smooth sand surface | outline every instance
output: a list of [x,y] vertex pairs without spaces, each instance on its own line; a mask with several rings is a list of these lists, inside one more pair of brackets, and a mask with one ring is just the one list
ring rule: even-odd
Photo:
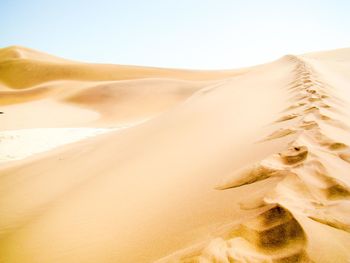
[[8,130],[0,132],[0,139],[1,143],[0,154],[0,163],[16,160],[24,159],[38,153],[44,152],[59,146],[75,142],[89,137],[108,132],[113,129],[91,128],[39,128],[35,129]]
[[[233,71],[194,71],[88,64],[68,61],[22,47],[10,47],[0,51],[0,112],[0,128],[7,139],[0,141],[2,156],[9,152],[18,159],[0,164],[0,262],[46,263],[147,262],[346,262],[350,259],[350,147],[350,74],[350,48],[295,56],[289,55],[268,64]],[[16,143],[24,147],[15,151]]]

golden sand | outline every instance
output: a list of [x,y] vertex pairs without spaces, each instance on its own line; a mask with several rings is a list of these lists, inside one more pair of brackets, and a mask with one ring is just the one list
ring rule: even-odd
[[[79,63],[62,59],[21,47],[10,47],[0,51],[0,128],[8,137],[2,144],[0,153],[20,154],[13,146],[21,139],[26,151],[20,158],[0,164],[0,262],[23,263],[170,262],[280,262],[349,262],[350,256],[350,74],[350,48],[295,56],[289,55],[268,64],[231,71],[193,71]],[[51,140],[50,130],[61,131],[64,138]],[[35,135],[14,136],[22,131],[35,131]],[[109,130],[87,136],[86,131]],[[70,136],[67,131],[74,128],[76,133]],[[128,126],[121,130],[116,128],[124,125]]]

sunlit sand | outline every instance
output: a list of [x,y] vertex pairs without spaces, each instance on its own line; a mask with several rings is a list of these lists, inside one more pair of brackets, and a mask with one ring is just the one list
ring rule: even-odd
[[270,63],[243,69],[219,71],[193,71],[79,63],[58,58],[22,47],[10,47],[0,51],[0,145],[0,262],[12,263],[181,262],[259,262],[330,262],[349,262],[350,250],[350,48],[299,55],[287,55]]
[[28,129],[9,131],[0,132],[1,149],[0,150],[0,163],[15,160],[24,159],[38,153],[50,150],[62,145],[67,144],[104,133],[108,132],[108,129],[78,128],[45,128],[43,129]]

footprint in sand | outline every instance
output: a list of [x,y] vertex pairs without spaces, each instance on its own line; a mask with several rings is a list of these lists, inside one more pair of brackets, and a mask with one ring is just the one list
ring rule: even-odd
[[281,117],[275,121],[277,123],[286,121],[294,119],[300,116],[301,115],[295,114],[288,114],[290,115],[286,115]]
[[316,96],[310,96],[308,99],[309,102],[317,102],[322,100],[320,97]]
[[304,80],[303,79],[303,84],[307,84],[312,83],[312,80],[308,79]]
[[312,113],[316,113],[314,112],[319,113],[320,112],[319,108],[315,106],[311,106],[313,107],[310,107],[304,110],[304,114]]
[[282,128],[278,130],[269,135],[264,139],[259,142],[262,142],[277,139],[291,135],[296,134],[298,131],[296,129],[290,128],[285,128],[287,129]]
[[308,152],[308,148],[305,146],[293,146],[295,147],[291,147],[286,150],[279,153],[280,157],[281,158],[283,163],[289,165],[293,165],[305,160],[307,158]]
[[178,262],[271,262],[275,263],[290,262],[311,262],[304,248],[307,242],[305,233],[301,226],[291,213],[282,206],[275,204],[268,204],[264,206],[268,209],[254,217],[256,218],[251,219],[232,229],[226,236],[213,239],[208,245],[201,250],[186,257],[179,258]]
[[270,209],[251,220],[247,222],[242,224],[242,227],[238,230],[239,234],[245,238],[249,242],[260,249],[265,250],[272,250],[284,247],[289,243],[294,242],[305,242],[305,236],[303,231],[301,227],[289,211],[279,205],[275,205]]
[[306,121],[304,120],[300,125],[299,127],[302,129],[306,130],[310,130],[315,128],[319,128],[319,126],[317,122],[313,121]]
[[[329,109],[333,108],[329,105],[325,103],[321,102],[317,104],[319,105],[318,106],[322,108]],[[337,111],[336,109],[335,111]]]
[[284,112],[292,110],[305,106],[307,103],[303,102],[299,102],[299,103],[294,104],[288,107],[284,110]]
[[[268,164],[257,163],[252,165],[247,166],[235,171],[219,183],[215,188],[215,189],[219,190],[223,190],[231,188],[235,188],[240,186],[254,183],[272,177],[278,177],[282,178],[288,176],[292,174],[292,172],[286,169],[275,161],[279,162],[278,160],[274,160]],[[282,168],[274,168],[279,166]],[[276,166],[273,168],[270,166]]]
[[317,94],[317,91],[313,89],[306,89],[306,93],[307,92],[311,94]]
[[220,190],[221,190],[238,187],[244,185],[253,183],[262,180],[266,179],[272,176],[276,176],[277,174],[277,170],[264,166],[260,164],[254,164],[240,169],[236,171],[231,175],[226,178],[214,188]]
[[340,142],[332,142],[334,143],[329,143],[331,144],[327,147],[331,150],[334,151],[343,150],[349,147],[345,144]]

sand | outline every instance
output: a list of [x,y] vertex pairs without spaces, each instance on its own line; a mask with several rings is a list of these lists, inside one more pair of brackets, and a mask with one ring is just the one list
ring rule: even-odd
[[0,262],[68,262],[282,262],[349,262],[350,256],[350,147],[350,93],[349,88],[350,48],[299,55],[288,55],[269,63],[244,69],[220,71],[195,71],[92,64],[69,61],[21,47],[10,47],[0,51],[0,126],[2,132],[0,174]]

